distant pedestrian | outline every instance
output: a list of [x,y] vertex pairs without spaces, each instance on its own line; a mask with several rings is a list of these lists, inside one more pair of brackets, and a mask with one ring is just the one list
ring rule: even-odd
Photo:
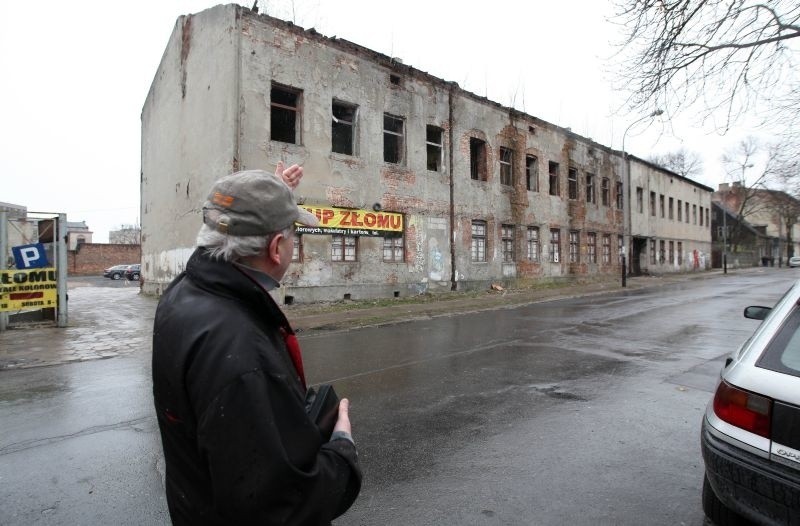
[[182,273],[170,284],[160,301],[155,317],[153,340],[153,385],[155,405],[166,462],[166,495],[173,524],[190,525],[307,525],[327,524],[350,507],[360,491],[361,473],[351,433],[347,399],[342,399],[332,437],[326,442],[305,411],[306,387],[300,350],[292,328],[268,291],[278,286],[292,258],[295,222],[316,227],[316,217],[298,208],[290,190],[298,185],[303,169],[295,165],[285,170],[281,162],[275,175],[258,170],[239,172],[221,178],[213,185],[203,210],[203,225],[197,237],[197,247]]

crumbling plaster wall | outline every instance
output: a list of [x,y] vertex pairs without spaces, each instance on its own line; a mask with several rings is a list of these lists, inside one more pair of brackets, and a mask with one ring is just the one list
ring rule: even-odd
[[238,109],[237,98],[238,83],[237,60],[239,34],[236,5],[214,7],[196,15],[182,16],[177,20],[142,110],[141,197],[142,241],[142,273],[146,292],[159,293],[182,269],[192,250],[197,232],[202,223],[201,208],[213,179],[237,169],[235,142]]
[[[616,272],[617,257],[607,264],[602,264],[600,256],[602,233],[610,234],[616,247],[616,236],[623,232],[623,210],[617,210],[613,192],[619,179],[610,150],[555,126],[519,114],[482,99],[460,96],[457,101],[453,124],[456,150],[454,173],[455,232],[457,279],[466,285],[496,279],[500,276],[520,278],[550,277],[556,278],[573,274]],[[487,177],[485,181],[472,179],[470,175],[470,137],[475,137],[487,142]],[[473,220],[487,221],[487,263],[478,263],[470,261],[471,225]],[[499,147],[514,149],[514,184],[510,186],[500,184]],[[515,263],[502,262],[501,229],[504,224],[515,225]],[[538,263],[525,260],[527,226],[539,226],[540,244],[540,259]],[[568,230],[581,230],[581,264],[570,266],[567,262]],[[538,167],[538,191],[527,191],[525,172],[526,155],[535,155]],[[550,263],[549,240],[550,228],[559,228],[561,232],[561,262]],[[549,195],[549,161],[558,162],[560,173],[560,196]],[[567,191],[567,171],[570,166],[578,169],[579,187],[578,199],[569,201]],[[597,233],[597,263],[587,264],[586,235],[589,231]],[[595,203],[586,203],[585,175],[595,173],[597,198]],[[609,206],[603,206],[600,201],[599,184],[603,177],[609,178],[612,190]]]
[[[369,209],[377,205],[385,211],[405,214],[406,261],[402,263],[383,263],[383,237],[359,237],[357,262],[331,262],[329,236],[303,235],[303,266],[292,266],[285,279],[286,293],[300,300],[348,294],[354,298],[397,291],[404,295],[434,286],[449,288],[448,218],[449,214],[449,175],[446,161],[442,172],[429,172],[426,167],[426,125],[431,124],[446,129],[448,125],[448,94],[443,87],[421,82],[413,77],[403,75],[398,85],[390,82],[392,70],[364,57],[334,48],[291,27],[281,27],[263,23],[257,18],[244,17],[241,56],[242,91],[240,148],[242,167],[273,170],[277,161],[303,164],[305,176],[296,194],[304,204]],[[269,111],[271,82],[302,90],[301,138],[298,145],[271,141]],[[331,152],[331,104],[335,100],[358,105],[357,148],[354,156]],[[383,162],[383,112],[405,118],[405,162],[398,165]]]

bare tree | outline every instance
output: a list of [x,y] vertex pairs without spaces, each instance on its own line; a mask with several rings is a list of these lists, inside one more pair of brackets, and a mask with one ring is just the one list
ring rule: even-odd
[[680,148],[679,150],[661,155],[654,155],[649,158],[650,162],[654,163],[680,175],[689,178],[700,175],[702,171],[703,165],[700,155],[696,152]]
[[737,221],[731,232],[731,242],[734,247],[738,244],[743,222],[756,223],[770,222],[778,226],[777,236],[786,238],[787,248],[785,254],[789,255],[793,252],[792,231],[800,215],[800,202],[790,193],[784,190],[786,181],[794,181],[798,161],[788,153],[784,144],[761,145],[756,139],[749,137],[739,143],[735,149],[725,154],[722,158],[733,187],[720,193],[720,197],[726,208],[737,215]]
[[713,119],[714,128],[725,132],[742,115],[753,116],[761,110],[766,110],[759,115],[773,124],[779,119],[789,128],[800,110],[800,91],[795,62],[799,48],[791,42],[800,36],[800,4],[793,0],[617,0],[615,21],[622,25],[625,36],[622,43],[620,72],[631,108],[642,113],[661,107],[671,115],[698,102],[706,109],[701,117]]
[[115,244],[141,244],[141,227],[134,225],[120,225],[120,228],[109,232],[109,242]]

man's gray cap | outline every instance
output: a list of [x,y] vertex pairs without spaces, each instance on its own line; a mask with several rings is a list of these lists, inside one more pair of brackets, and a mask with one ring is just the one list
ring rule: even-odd
[[220,177],[213,185],[203,209],[203,222],[213,229],[229,235],[240,236],[266,235],[283,230],[294,223],[298,223],[309,226],[318,226],[319,222],[314,215],[297,206],[291,189],[278,177],[262,170],[247,170]]

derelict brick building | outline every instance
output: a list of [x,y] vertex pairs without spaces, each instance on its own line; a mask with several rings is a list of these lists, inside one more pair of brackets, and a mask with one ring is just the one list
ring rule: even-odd
[[[300,229],[293,263],[278,294],[296,301],[396,296],[547,279],[620,273],[618,252],[640,222],[625,222],[629,202],[621,154],[560,127],[462,90],[459,86],[342,39],[327,37],[234,4],[178,18],[142,111],[142,239],[144,291],[158,293],[181,271],[193,248],[207,189],[218,176],[247,168],[273,171],[278,160],[304,165],[306,175],[296,193],[297,201],[322,218],[321,229]],[[697,227],[681,233],[684,250],[710,252],[710,229]],[[700,188],[695,205],[710,207],[710,189],[656,167],[655,171],[683,187]],[[683,270],[674,260],[657,260],[659,270]]]

